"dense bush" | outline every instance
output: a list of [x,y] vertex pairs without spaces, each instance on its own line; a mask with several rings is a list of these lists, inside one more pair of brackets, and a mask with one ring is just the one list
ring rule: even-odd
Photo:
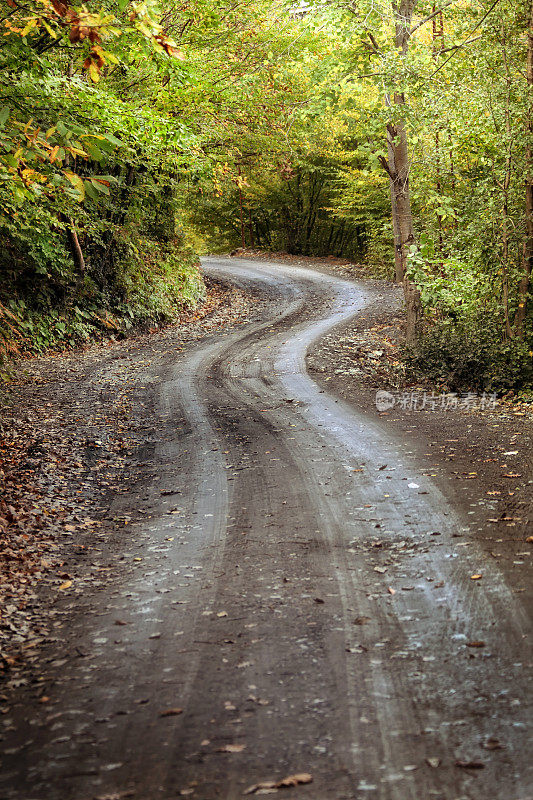
[[447,319],[434,322],[422,335],[417,343],[406,350],[406,361],[408,373],[413,379],[429,378],[435,385],[453,391],[472,390],[478,392],[488,391],[501,393],[511,390],[516,391],[533,389],[533,362],[530,345],[519,340],[505,340],[497,324],[491,324],[485,316],[468,322]]

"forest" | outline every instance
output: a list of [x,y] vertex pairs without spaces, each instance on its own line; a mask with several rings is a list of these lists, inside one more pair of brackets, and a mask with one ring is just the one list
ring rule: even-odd
[[59,0],[3,0],[0,86],[0,369],[7,370],[23,355],[76,346],[107,334],[121,334],[142,324],[172,322],[183,309],[202,302],[205,290],[197,255],[246,248],[342,258],[365,265],[369,275],[403,284],[406,314],[406,358],[438,384],[531,396],[533,341],[531,279],[533,260],[533,5],[531,0],[326,0],[322,1],[208,0],[106,0],[82,4]]

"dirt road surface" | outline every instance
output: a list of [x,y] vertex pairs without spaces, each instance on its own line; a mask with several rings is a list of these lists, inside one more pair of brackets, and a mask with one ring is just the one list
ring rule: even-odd
[[88,800],[94,798],[237,800],[252,785],[308,772],[313,782],[279,790],[288,797],[318,800],[529,800],[533,795],[527,680],[531,678],[530,626],[524,608],[525,594],[516,592],[487,549],[464,541],[476,521],[454,503],[444,481],[434,482],[419,451],[376,416],[373,420],[311,380],[304,359],[312,342],[366,308],[375,290],[338,277],[285,264],[211,258],[203,262],[207,274],[258,291],[269,300],[260,319],[226,335],[213,335],[178,356],[169,353],[165,370],[148,367],[144,379],[157,393],[152,413],[158,440],[139,457],[139,476],[130,491],[115,496],[111,511],[115,517],[138,510],[121,555],[130,566],[122,580],[100,585],[78,602],[78,612],[69,616],[69,629],[46,667],[49,702],[32,702],[5,718],[0,796],[9,800]]

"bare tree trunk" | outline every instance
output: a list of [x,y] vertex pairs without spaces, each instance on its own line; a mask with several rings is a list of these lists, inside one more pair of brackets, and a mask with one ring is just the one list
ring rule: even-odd
[[[410,246],[415,242],[409,183],[410,164],[409,160],[407,135],[400,106],[406,105],[403,92],[395,92],[392,99],[386,97],[386,103],[391,109],[392,120],[387,126],[388,159],[380,158],[382,165],[390,176],[392,218],[395,243],[395,259],[396,279],[403,283],[404,293],[407,315],[407,339],[414,342],[420,330],[422,318],[422,311],[419,291],[407,276],[407,262]],[[394,8],[396,18],[395,45],[405,55],[408,49],[411,21],[417,0],[401,0],[400,4]]]
[[411,342],[415,340],[420,331],[422,319],[422,311],[419,291],[409,278],[407,274],[407,264],[410,246],[415,243],[409,186],[409,166],[406,132],[402,122],[389,126],[389,134],[398,143],[393,145],[395,169],[393,184],[396,216],[400,234],[400,255],[401,271],[407,315],[407,339]]
[[[444,27],[444,21],[443,12],[436,13],[436,5],[434,1],[433,6],[433,12],[435,15],[432,22],[433,40],[433,57],[436,62],[439,54],[443,47]],[[441,172],[441,153],[440,126],[437,126],[435,133],[436,178],[436,191],[440,197],[442,191]],[[439,251],[443,253],[443,216],[437,211],[437,218],[439,241]]]
[[251,249],[255,249],[254,233],[253,228],[253,224],[251,208],[249,206],[248,210],[249,218],[249,223],[250,243]]
[[[526,168],[525,172],[526,194],[525,213],[526,229],[523,250],[523,274],[519,286],[519,303],[515,320],[516,331],[519,338],[524,338],[528,295],[533,265],[533,147],[532,143],[533,135],[533,122],[530,105],[528,113],[526,132]],[[533,0],[529,0],[529,7],[527,66],[527,81],[530,92],[533,85]]]
[[67,234],[70,248],[76,268],[78,279],[81,279],[85,273],[86,267],[83,252],[80,245],[77,232],[71,219],[69,221],[69,226],[67,229]]
[[496,184],[502,191],[502,214],[501,231],[502,253],[502,301],[506,338],[511,339],[514,334],[511,324],[509,311],[509,190],[511,182],[513,165],[513,141],[511,133],[511,111],[510,106],[511,102],[512,78],[509,67],[505,47],[505,32],[502,24],[502,53],[506,77],[505,124],[505,129],[507,137],[507,150],[505,170],[501,181],[495,175],[494,180]]
[[78,287],[83,279],[86,271],[86,266],[84,256],[73,220],[61,212],[59,216],[60,221],[65,224],[65,230],[70,251],[74,262],[76,273],[76,286]]
[[[244,212],[243,207],[243,198],[240,180],[239,181],[238,188],[239,196],[240,218],[241,242],[242,249],[246,249],[245,232]],[[239,164],[238,169],[238,173],[240,179],[241,176],[241,168]]]
[[509,276],[508,269],[509,247],[508,222],[508,202],[507,185],[504,190],[504,195],[502,207],[502,228],[501,232],[502,242],[502,301],[506,336],[509,340],[513,335],[513,331],[511,327],[509,315]]
[[[393,175],[396,174],[396,167],[390,134],[387,130],[387,140],[389,175],[389,181],[391,200],[392,221],[394,245],[395,279],[396,283],[401,284],[403,280],[403,275],[401,234],[397,209],[396,204],[394,181]],[[388,97],[386,101],[389,106],[390,102]]]

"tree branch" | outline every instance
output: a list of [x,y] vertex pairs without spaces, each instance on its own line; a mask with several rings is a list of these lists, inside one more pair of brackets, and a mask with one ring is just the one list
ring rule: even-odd
[[431,20],[449,6],[453,4],[457,0],[448,0],[448,2],[444,3],[440,8],[433,12],[425,18],[418,23],[410,30],[409,34],[410,38],[418,29]]

